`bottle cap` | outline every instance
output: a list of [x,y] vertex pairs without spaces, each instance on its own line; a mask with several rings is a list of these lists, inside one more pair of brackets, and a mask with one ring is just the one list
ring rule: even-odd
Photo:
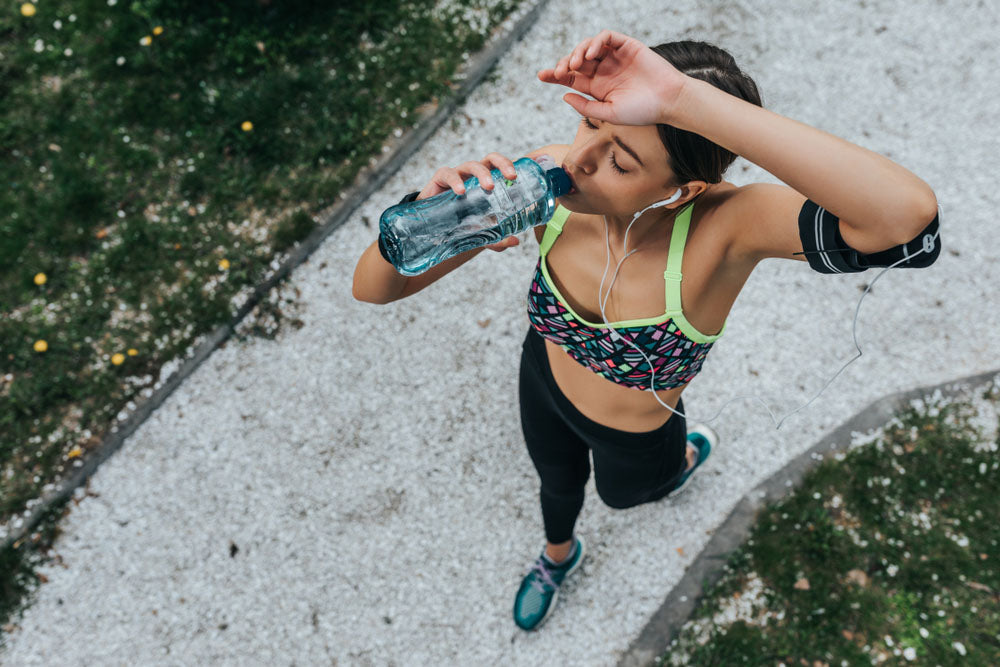
[[545,175],[552,189],[552,193],[554,197],[559,197],[568,193],[572,187],[572,182],[565,170],[559,166],[555,164],[554,160],[548,155],[541,155],[534,159],[545,171]]

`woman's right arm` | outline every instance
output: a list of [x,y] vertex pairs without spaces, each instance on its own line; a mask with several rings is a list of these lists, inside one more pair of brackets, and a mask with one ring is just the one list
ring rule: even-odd
[[[496,243],[468,250],[443,261],[420,274],[410,277],[400,274],[393,265],[384,259],[379,249],[377,239],[364,252],[359,260],[354,274],[352,292],[355,299],[376,304],[386,304],[409,296],[421,290],[475,257],[486,248],[499,252],[519,243],[517,236],[510,236]],[[466,162],[456,168],[443,167],[436,172],[432,180],[417,196],[417,200],[428,198],[451,189],[458,194],[465,193],[464,180],[472,176],[477,176],[484,190],[491,190],[494,186],[490,171],[494,167],[498,168],[505,177],[513,180],[517,176],[512,161],[497,153],[491,153],[481,162]]]
[[[355,271],[352,293],[355,299],[376,304],[385,304],[405,298],[421,290],[475,257],[487,247],[485,246],[476,248],[463,252],[437,264],[420,274],[410,277],[400,274],[393,265],[383,258],[376,239],[362,254]],[[505,246],[516,245],[517,237],[508,237],[514,239],[514,243],[508,243],[509,239],[502,241]]]

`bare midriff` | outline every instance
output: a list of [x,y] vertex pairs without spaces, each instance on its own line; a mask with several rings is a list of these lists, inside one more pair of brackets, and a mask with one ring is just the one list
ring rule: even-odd
[[[545,339],[546,351],[554,379],[562,392],[579,411],[591,420],[609,427],[628,432],[644,432],[656,430],[675,414],[659,403],[650,391],[643,391],[618,385],[588,369],[572,358],[556,344]],[[679,387],[661,390],[655,393],[662,401],[674,409],[686,385]]]

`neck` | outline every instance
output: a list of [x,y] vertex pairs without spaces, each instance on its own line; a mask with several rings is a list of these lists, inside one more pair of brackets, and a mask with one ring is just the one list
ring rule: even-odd
[[631,226],[632,218],[623,218],[616,216],[604,216],[607,226],[607,233],[609,242],[613,251],[622,254],[623,243],[627,242],[626,253],[641,246],[654,237],[660,239],[671,229],[676,216],[687,204],[686,203],[676,208],[659,208],[651,209],[639,216]]

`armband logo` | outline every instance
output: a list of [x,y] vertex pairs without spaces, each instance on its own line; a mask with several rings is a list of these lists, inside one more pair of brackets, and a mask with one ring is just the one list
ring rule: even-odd
[[923,250],[927,253],[932,253],[935,247],[934,240],[934,236],[930,234],[926,234],[923,238]]

